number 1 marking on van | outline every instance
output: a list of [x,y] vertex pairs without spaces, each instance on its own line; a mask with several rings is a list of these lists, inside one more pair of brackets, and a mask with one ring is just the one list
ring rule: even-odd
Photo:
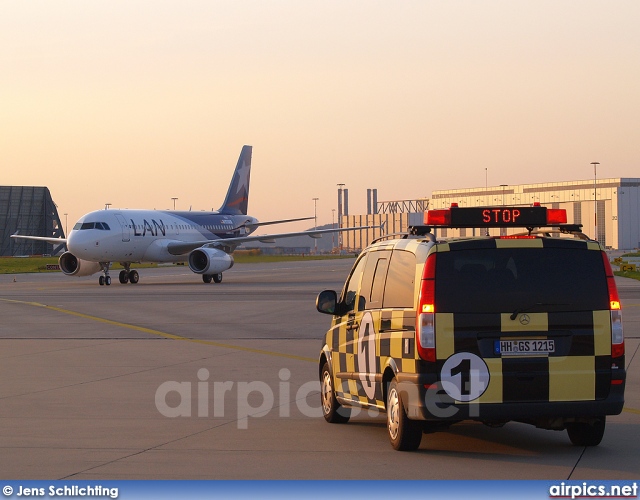
[[454,399],[461,402],[468,402],[479,398],[486,390],[489,384],[490,376],[489,370],[483,359],[473,353],[465,352],[460,352],[453,355],[446,360],[441,371],[441,378],[442,386],[446,393]]

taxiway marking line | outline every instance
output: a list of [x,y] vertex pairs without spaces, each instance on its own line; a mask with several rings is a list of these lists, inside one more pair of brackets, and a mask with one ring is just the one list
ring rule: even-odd
[[[1,298],[0,301],[44,308],[61,313],[128,329],[163,337],[173,340],[190,342],[241,351],[271,356],[281,357],[309,362],[317,362],[317,360],[312,358],[271,351],[240,346],[218,342],[185,337],[148,328],[98,317],[36,302],[32,302]],[[631,408],[624,407],[623,412],[636,414],[640,414],[640,410]]]
[[199,339],[195,339],[148,328],[99,317],[36,302],[23,301],[12,299],[0,298],[0,301],[44,308],[61,313],[70,315],[85,319],[128,329],[179,341],[184,341],[235,350],[271,356],[280,357],[302,361],[317,363],[316,359],[307,357],[247,347],[240,346],[213,341]]

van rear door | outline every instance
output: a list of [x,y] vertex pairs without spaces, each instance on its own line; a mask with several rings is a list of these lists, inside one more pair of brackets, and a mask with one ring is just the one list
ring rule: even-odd
[[[454,354],[462,353],[483,359],[488,371],[488,385],[477,401],[483,403],[574,401],[587,401],[607,398],[611,377],[611,319],[607,282],[600,247],[596,244],[563,239],[536,238],[532,239],[495,239],[449,243],[447,252],[438,251],[435,288],[436,357],[441,366]],[[472,366],[460,358],[456,366],[463,394],[464,366]]]

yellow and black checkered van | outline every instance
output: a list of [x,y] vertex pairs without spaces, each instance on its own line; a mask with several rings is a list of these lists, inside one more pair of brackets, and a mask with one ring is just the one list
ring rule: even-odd
[[[454,209],[428,212],[424,236],[389,239],[372,244],[360,254],[340,295],[330,289],[319,294],[316,309],[333,316],[319,359],[323,415],[328,422],[347,422],[352,407],[375,408],[386,411],[389,437],[394,449],[409,450],[419,448],[422,434],[468,418],[497,427],[511,420],[529,423],[544,429],[566,430],[575,445],[598,445],[603,436],[606,416],[621,413],[624,401],[624,342],[619,299],[611,269],[602,245],[583,236],[576,227],[557,223],[557,230],[583,238],[563,238],[537,234],[534,230],[559,211],[539,207],[532,211],[500,208],[504,213],[496,214],[489,209]],[[514,220],[529,229],[518,236],[460,238],[446,241],[437,240],[430,230],[437,227],[488,227],[514,226]]]

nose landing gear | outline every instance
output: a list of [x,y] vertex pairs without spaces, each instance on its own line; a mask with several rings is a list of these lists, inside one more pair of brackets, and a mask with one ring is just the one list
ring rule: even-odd
[[109,262],[99,262],[102,267],[104,275],[99,277],[99,285],[101,286],[105,285],[109,286],[111,283],[111,278],[109,275],[109,270],[111,263]]

